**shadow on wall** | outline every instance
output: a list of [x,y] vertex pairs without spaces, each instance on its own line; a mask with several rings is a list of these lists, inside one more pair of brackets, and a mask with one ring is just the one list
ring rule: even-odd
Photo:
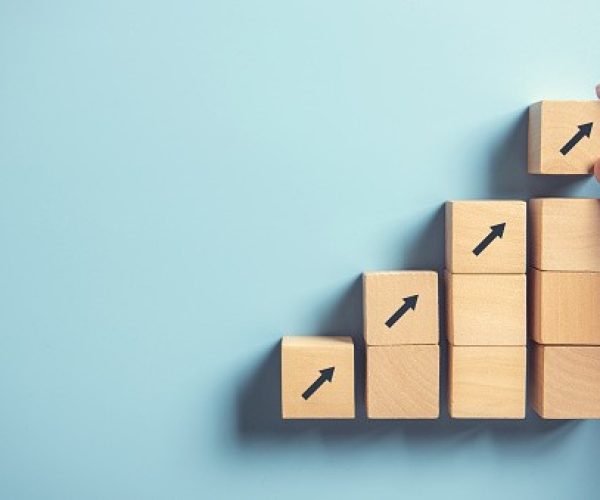
[[[361,310],[362,300],[362,288],[360,278],[356,278],[332,312],[331,318],[342,318],[339,323],[326,321],[323,333],[342,334],[349,331],[355,332],[354,338],[356,346],[356,392],[357,414],[355,420],[282,420],[280,398],[280,349],[279,340],[275,343],[253,371],[243,378],[244,382],[237,393],[237,436],[240,442],[267,441],[286,443],[317,435],[323,442],[336,440],[353,442],[360,441],[370,442],[381,437],[399,436],[406,442],[433,442],[442,439],[466,439],[484,434],[489,436],[501,446],[549,437],[558,438],[575,425],[575,421],[553,421],[540,419],[531,412],[525,420],[456,420],[448,417],[446,395],[444,389],[447,384],[447,346],[443,342],[441,346],[441,397],[440,418],[436,420],[368,420],[365,413],[364,400],[364,348],[362,340],[362,319],[355,312]],[[350,331],[348,320],[353,322]]]
[[[286,443],[316,435],[324,441],[336,440],[354,442],[358,440],[368,441],[387,436],[399,436],[406,442],[434,442],[443,439],[467,439],[488,434],[500,447],[550,437],[554,440],[566,435],[579,422],[543,420],[529,409],[526,420],[452,420],[447,413],[447,345],[444,340],[444,313],[440,319],[441,343],[440,418],[436,420],[367,420],[364,406],[365,364],[365,352],[362,336],[362,276],[356,276],[320,323],[319,333],[330,335],[352,335],[355,341],[356,393],[357,412],[355,420],[282,420],[281,415],[280,393],[280,340],[271,346],[262,360],[243,379],[243,385],[238,388],[236,405],[237,409],[236,430],[239,442],[268,441]],[[489,164],[489,188],[484,198],[495,199],[525,199],[538,196],[566,196],[574,185],[586,180],[579,176],[566,176],[554,177],[529,175],[526,170],[527,156],[527,112],[525,109],[499,143],[493,146]],[[402,255],[399,269],[444,269],[444,209],[442,204],[432,214],[428,222]],[[440,310],[445,311],[443,288],[440,285]]]
[[534,197],[551,196],[568,196],[574,186],[583,184],[588,180],[588,176],[567,175],[553,176],[528,174],[527,169],[528,129],[528,110],[524,109],[516,118],[514,122],[496,144],[492,144],[490,148],[491,153],[488,166],[488,188],[485,198],[494,199],[514,199],[527,200]]

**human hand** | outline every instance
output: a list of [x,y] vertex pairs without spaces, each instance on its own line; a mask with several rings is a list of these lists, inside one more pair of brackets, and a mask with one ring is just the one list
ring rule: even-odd
[[[594,168],[594,174],[597,181],[600,182],[600,159],[595,163]],[[600,99],[600,84],[596,86],[596,93],[599,99]]]

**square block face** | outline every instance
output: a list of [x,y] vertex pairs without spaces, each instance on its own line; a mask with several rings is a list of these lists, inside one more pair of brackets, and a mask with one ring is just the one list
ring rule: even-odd
[[514,345],[526,345],[526,333],[527,325],[526,274],[456,274],[446,273],[447,313],[448,317],[447,328],[449,342],[455,345]]
[[311,418],[334,419],[349,419],[355,417],[354,380],[354,345],[351,337],[308,337],[283,337],[281,347],[281,363],[282,415],[284,419],[307,419]]
[[390,272],[365,273],[363,276],[364,328],[365,341],[367,345],[433,344],[437,344],[439,340],[438,285],[438,274],[432,271],[400,271]]
[[528,172],[535,174],[589,174],[595,161],[600,157],[600,101],[542,101],[531,106],[529,112],[529,137]]
[[532,321],[532,337],[536,342],[544,344],[585,345],[600,345],[600,273],[588,273],[540,271],[536,269],[530,270]]
[[446,203],[446,268],[453,273],[525,273],[526,265],[526,203],[521,201],[455,201]]
[[530,200],[529,207],[532,243],[531,262],[533,266],[541,270],[560,271],[600,271],[600,199],[554,198],[540,198]]
[[366,406],[368,419],[434,419],[439,417],[439,345],[403,345],[401,346],[367,346],[366,387]]
[[533,408],[542,418],[551,419],[600,419],[600,347],[564,346],[546,346],[535,344],[533,354],[533,367],[531,385],[531,400]]
[[526,346],[449,346],[449,415],[454,418],[474,418],[523,419],[525,415],[526,371]]

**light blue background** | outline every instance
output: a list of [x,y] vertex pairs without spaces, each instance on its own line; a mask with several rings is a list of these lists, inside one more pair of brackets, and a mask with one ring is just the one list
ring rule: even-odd
[[538,194],[600,195],[600,188],[588,179],[530,177],[525,172],[526,106],[542,98],[593,98],[593,87],[600,79],[600,16],[597,0],[572,2],[390,1],[385,2],[191,1],[1,1],[0,10],[0,497],[4,499],[393,498],[596,499],[600,485],[600,424],[595,422],[544,422],[532,415],[524,422],[449,421],[446,412],[438,422],[367,422],[362,405],[356,422],[280,422],[277,342],[283,333],[332,333],[361,335],[358,278],[363,270],[443,267],[443,201],[467,198],[524,198]]

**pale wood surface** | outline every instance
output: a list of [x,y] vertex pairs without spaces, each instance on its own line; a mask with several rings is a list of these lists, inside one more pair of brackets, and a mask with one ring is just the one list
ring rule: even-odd
[[[600,101],[542,101],[531,106],[529,112],[529,136],[528,169],[530,173],[539,174],[589,174],[595,161],[600,157]],[[590,138],[583,137],[571,150],[567,155],[561,154],[561,149],[579,130],[578,126],[593,122]]]
[[[363,301],[364,337],[367,345],[429,344],[435,344],[439,343],[438,277],[437,273],[432,271],[399,271],[395,272],[371,272],[363,274]],[[419,295],[414,309],[409,309],[389,328],[386,323],[398,309],[404,305],[404,298]]]
[[592,346],[546,346],[535,344],[533,351],[533,366],[531,384],[531,403],[535,411],[542,417],[548,419],[595,419],[600,418],[600,347]]
[[454,346],[450,345],[449,350],[449,379],[448,394],[450,416],[454,418],[474,418],[523,419],[525,415],[526,369],[526,346]]
[[538,198],[530,200],[529,208],[532,245],[531,257],[533,266],[541,270],[562,271],[600,271],[600,200],[596,199],[572,198]]
[[447,333],[449,342],[456,345],[525,345],[527,324],[526,274],[454,274],[445,272],[446,286]]
[[532,337],[536,342],[544,344],[583,345],[600,345],[600,273],[593,273],[542,271],[532,268],[529,273],[531,289],[531,327]]
[[[282,413],[283,419],[321,418],[326,419],[346,419],[355,417],[354,343],[350,337],[304,336],[306,337],[283,337],[281,344],[281,383]],[[320,371],[334,366],[332,381],[326,381],[306,400],[301,396],[321,375]]]
[[282,342],[286,347],[314,347],[337,348],[352,348],[354,344],[352,337],[346,336],[323,336],[300,335],[296,336],[287,336],[283,337]]
[[541,137],[542,101],[529,106],[528,127],[528,173],[541,173]]
[[439,417],[439,345],[402,345],[400,346],[367,346],[366,387],[366,406],[368,419],[434,419]]
[[[526,265],[526,203],[522,201],[454,201],[446,203],[446,266],[449,271],[455,273],[510,273],[514,274],[525,273]],[[491,226],[506,223],[502,238],[497,238],[481,253],[477,257],[472,251],[491,231]]]

